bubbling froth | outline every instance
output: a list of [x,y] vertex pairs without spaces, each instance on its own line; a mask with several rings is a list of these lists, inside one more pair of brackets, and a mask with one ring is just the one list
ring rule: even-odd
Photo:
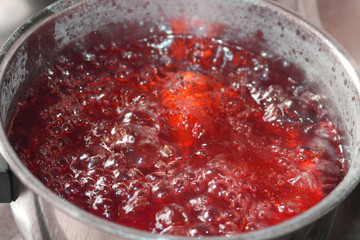
[[189,35],[164,34],[126,43],[99,44],[79,53],[75,50],[64,53],[42,74],[20,103],[9,132],[9,138],[18,154],[30,171],[55,193],[94,214],[117,223],[156,233],[191,236],[228,235],[257,230],[276,224],[300,214],[317,203],[343,179],[345,158],[339,133],[328,115],[323,96],[307,85],[299,72],[289,63],[265,53],[257,55],[239,45],[214,38],[199,38]]

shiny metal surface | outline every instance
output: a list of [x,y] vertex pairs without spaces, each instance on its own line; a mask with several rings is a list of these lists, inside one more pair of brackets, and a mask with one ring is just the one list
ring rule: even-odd
[[[191,1],[180,7],[189,7],[189,16],[195,16],[193,11],[200,10],[196,13],[199,17],[211,19],[215,18],[232,26],[228,31],[229,36],[243,37],[254,32],[259,27],[268,41],[268,45],[275,49],[279,55],[283,55],[288,59],[302,67],[310,81],[316,81],[324,90],[332,100],[335,107],[340,112],[339,119],[343,124],[345,133],[349,139],[348,150],[352,159],[349,172],[343,182],[325,199],[319,204],[305,213],[285,223],[249,234],[242,234],[229,239],[262,239],[271,237],[278,237],[282,239],[301,239],[312,236],[316,239],[324,237],[322,229],[332,218],[322,218],[315,230],[313,224],[309,229],[305,226],[327,213],[337,205],[355,186],[358,181],[360,163],[358,153],[360,142],[360,127],[355,120],[360,116],[359,102],[355,100],[359,97],[359,80],[353,63],[348,61],[349,57],[325,36],[290,14],[270,4],[257,1],[213,1],[223,5],[229,16],[220,16],[216,9],[209,9],[208,1],[202,1],[195,7]],[[0,138],[3,144],[0,148],[11,168],[24,183],[27,187],[17,201],[12,203],[15,217],[23,235],[24,239],[132,239],[154,239],[160,236],[145,233],[116,225],[97,218],[60,199],[42,185],[37,179],[33,177],[21,163],[7,141],[2,128]],[[80,1],[63,1],[44,12],[31,22],[12,39],[5,47],[6,53],[0,66],[1,76],[1,118],[5,124],[11,111],[11,102],[17,91],[22,89],[23,85],[31,74],[30,70],[36,69],[35,63],[39,57],[35,51],[40,50],[44,51],[41,56],[46,58],[46,50],[56,49],[56,46],[43,46],[41,41],[31,49],[26,44],[27,39],[32,37],[35,33],[41,40],[42,32],[36,28],[44,24],[54,29],[53,38],[58,40],[56,44],[61,47],[70,41],[75,40],[95,28],[114,20],[121,20],[123,16],[117,12],[110,11],[110,17],[101,14],[109,14],[106,4],[96,6],[97,1],[88,1],[95,5],[87,5],[86,10],[82,14]],[[255,3],[260,7],[255,10],[267,9],[261,16],[249,15],[249,19],[242,19],[249,28],[241,34],[237,33],[236,29],[240,24],[239,18],[234,22],[234,14],[241,14],[233,9],[237,4],[248,6]],[[169,9],[169,17],[176,15],[176,9],[183,4],[177,2],[170,5],[167,1],[159,1],[164,9]],[[75,4],[69,11],[74,11],[75,18],[67,19],[65,14],[62,19],[55,19],[68,4]],[[129,1],[127,6],[132,5],[134,14],[127,17],[139,20],[144,10],[136,8],[135,3],[144,1]],[[301,28],[301,33],[307,41],[302,41],[296,33]],[[93,11],[98,15],[99,19],[93,22]],[[156,17],[156,6],[149,11]],[[291,54],[293,48],[303,55]],[[286,28],[282,29],[278,22],[285,24]],[[28,58],[35,62],[30,64]],[[293,235],[296,230],[297,234]]]

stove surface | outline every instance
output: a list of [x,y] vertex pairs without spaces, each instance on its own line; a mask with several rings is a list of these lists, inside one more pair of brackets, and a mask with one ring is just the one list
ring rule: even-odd
[[[339,42],[340,42],[356,61],[360,64],[360,1],[348,0],[275,0],[279,3],[292,10],[297,12],[318,27],[322,28],[335,38]],[[47,5],[55,1],[53,0],[0,0],[0,46],[2,46],[13,31],[18,27],[28,18],[36,12]],[[358,186],[340,207],[337,219],[335,220],[334,225],[328,240],[335,240],[340,239],[347,240],[360,239],[360,186]],[[3,203],[0,206],[0,235],[2,240],[21,240],[22,238],[17,230],[14,222],[9,204]]]

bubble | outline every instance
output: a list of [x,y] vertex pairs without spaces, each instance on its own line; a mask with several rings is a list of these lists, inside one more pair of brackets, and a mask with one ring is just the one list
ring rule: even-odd
[[230,190],[230,186],[226,181],[222,180],[213,180],[208,183],[208,192],[210,195],[211,196],[216,199],[224,199],[226,195],[229,191]]
[[222,220],[224,214],[222,209],[218,207],[209,205],[205,207],[198,216],[198,219],[203,222],[207,222],[216,223],[221,221],[219,220]]
[[155,216],[155,226],[157,230],[161,231],[166,229],[170,226],[184,226],[189,222],[189,218],[187,213],[185,209],[181,206],[177,204],[171,204],[167,206],[158,211]]
[[115,79],[119,80],[123,82],[124,82],[128,81],[132,79],[133,71],[132,69],[125,64],[123,63],[122,63],[115,69],[114,74]]
[[59,168],[55,167],[54,167],[50,169],[49,168],[48,172],[51,176],[52,178],[56,179],[60,177],[61,175],[61,170]]
[[279,166],[284,168],[285,169],[287,173],[296,172],[298,171],[295,165],[286,157],[281,157],[277,159]]
[[56,126],[52,126],[50,130],[51,134],[56,135],[61,135],[63,132],[62,128],[60,126],[54,125]]
[[78,178],[81,184],[83,184],[84,188],[84,189],[93,191],[94,190],[96,185],[96,181],[92,178],[88,177],[81,177],[83,178]]
[[265,224],[263,223],[249,222],[251,223],[247,223],[244,228],[245,231],[251,231],[260,230],[264,228],[265,228]]
[[103,175],[104,175],[104,169],[102,168],[94,168],[96,169],[92,169],[87,172],[87,174],[88,176],[93,178],[96,179],[97,179]]
[[41,173],[39,177],[41,181],[47,185],[52,181],[52,178],[50,174],[45,172],[43,173]]
[[100,196],[97,196],[92,206],[93,211],[97,213],[98,213],[98,215],[102,216],[107,219],[113,221],[115,217],[114,204],[112,199],[108,198],[104,198]]
[[318,123],[318,127],[315,131],[315,134],[320,137],[327,139],[334,139],[338,134],[336,129],[332,122],[328,121],[322,121]]
[[189,190],[190,184],[189,180],[188,180],[183,176],[179,176],[173,179],[172,179],[171,183],[173,186],[175,195],[176,194],[182,194],[188,190]]
[[294,177],[287,179],[287,183],[288,181],[292,186],[303,189],[314,189],[318,187],[318,183],[314,175],[309,172],[300,172],[299,174],[294,176]]
[[72,196],[76,196],[82,193],[83,191],[83,187],[81,183],[79,181],[75,180],[70,180],[64,184],[64,188],[69,195]]
[[254,200],[251,195],[246,191],[241,191],[243,192],[239,193],[237,197],[233,200],[232,199],[231,205],[235,210],[240,211],[246,212],[250,206],[253,202]]
[[104,169],[107,169],[107,171],[113,171],[125,166],[126,166],[126,162],[124,158],[123,154],[119,153],[115,153],[113,154],[105,160],[104,161]]
[[123,121],[124,123],[133,124],[149,127],[149,128],[154,130],[155,131],[159,131],[160,125],[159,115],[156,112],[151,106],[147,105],[139,105],[141,106],[137,106],[131,111],[133,112],[125,114]]
[[59,193],[58,192],[61,190],[62,190],[62,185],[60,181],[59,180],[55,180],[53,181],[49,184],[49,188],[55,192]]
[[140,73],[136,80],[137,80],[137,82],[140,86],[149,87],[153,82],[157,80],[157,68],[155,67],[150,67],[148,66],[140,70]]
[[[147,182],[140,180],[135,180],[131,182],[130,181],[129,188],[130,193],[135,193],[133,192],[137,191],[141,190],[145,194],[148,195],[151,187]],[[138,194],[139,196],[139,193]]]
[[230,236],[234,235],[240,232],[241,232],[241,228],[232,222],[226,222],[223,224],[219,224],[219,228],[218,233],[219,235]]
[[191,189],[196,193],[203,193],[206,188],[206,182],[205,182],[202,180],[195,180],[190,182]]
[[67,174],[63,174],[61,177],[61,182],[62,180],[65,184],[67,181],[73,180],[71,179],[74,179],[74,176],[70,173],[65,173]]
[[98,180],[98,184],[99,183],[102,185],[108,186],[112,186],[115,183],[116,179],[115,177],[109,174],[105,174],[105,175],[100,176]]
[[144,176],[140,170],[133,168],[128,169],[124,168],[117,169],[119,170],[114,171],[115,177],[116,177],[118,181],[122,181],[126,183],[129,183],[134,180],[139,180],[143,179]]
[[150,144],[143,144],[141,149],[137,150],[138,151],[131,149],[129,150],[124,153],[124,156],[126,160],[127,164],[133,167],[144,168],[148,168],[153,166],[154,164],[154,159],[151,157],[156,154],[157,150],[155,147]]
[[157,155],[159,146],[157,130],[147,127],[133,125],[124,129],[126,133],[121,136],[119,141],[119,136],[115,135],[108,138],[108,144],[113,148],[118,145],[124,152],[124,156],[126,161],[129,166],[141,168],[147,168],[152,167],[155,163],[154,157],[152,157]]
[[284,112],[283,118],[285,121],[292,122],[308,122],[313,123],[317,121],[316,117],[316,113],[314,109],[309,105],[305,102],[300,99],[294,98],[284,101],[280,107]]
[[150,173],[149,174],[145,176],[145,178],[148,182],[152,183],[153,182],[157,182],[163,180],[165,177],[166,179],[166,173],[163,171],[158,171]]
[[208,181],[210,182],[212,180],[219,180],[224,179],[227,175],[224,171],[224,170],[220,168],[215,166],[216,167],[208,167],[204,169],[204,178]]
[[112,200],[108,198],[104,198],[99,196],[99,197],[96,198],[94,203],[93,205],[93,209],[98,210],[102,210],[109,209],[113,208],[114,204]]
[[133,195],[132,195],[123,208],[123,209],[127,215],[128,214],[132,212],[140,212],[146,210],[150,205],[150,203],[147,197],[139,196],[138,197],[136,193]]
[[300,209],[296,206],[297,204],[291,201],[287,201],[287,202],[280,203],[277,207],[277,210],[281,213],[291,216],[300,212]]
[[172,197],[174,189],[170,182],[169,182],[165,180],[160,182],[159,182],[155,185],[152,188],[152,196],[154,201],[157,202],[163,202],[167,201],[170,197]]
[[90,170],[98,168],[103,166],[103,160],[102,156],[98,155],[94,155],[96,156],[91,156],[83,158],[81,158],[77,161],[79,161],[81,165],[81,169],[88,170]]
[[230,222],[234,223],[238,225],[238,224],[242,223],[243,219],[242,218],[242,214],[239,212],[232,209],[227,209],[226,211],[225,209],[224,217],[224,221],[229,222]]
[[57,158],[54,163],[55,165],[56,166],[60,168],[62,170],[66,170],[64,169],[68,168],[69,164],[69,162],[67,158],[65,157],[59,157],[61,158]]
[[193,223],[195,224],[191,224],[188,228],[188,235],[192,237],[209,236],[216,234],[217,231],[216,231],[215,227],[210,224],[202,223]]
[[225,194],[224,199],[227,203],[231,203],[231,202],[235,201],[235,200],[237,197],[237,192],[235,191],[229,191]]
[[185,226],[172,226],[172,225],[168,227],[161,231],[160,234],[168,234],[178,236],[186,236],[187,234],[187,227]]
[[208,196],[204,195],[198,195],[198,196],[191,198],[188,202],[186,207],[189,209],[193,209],[195,211],[200,211],[206,208],[206,206],[210,205],[212,201]]

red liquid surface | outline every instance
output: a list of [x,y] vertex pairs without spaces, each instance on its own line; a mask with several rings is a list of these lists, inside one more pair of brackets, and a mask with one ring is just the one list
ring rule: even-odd
[[31,88],[20,104],[9,131],[9,138],[24,163],[43,183],[57,194],[89,212],[114,222],[150,232],[192,236],[207,235],[229,235],[261,229],[296,216],[316,204],[340,182],[345,173],[344,166],[345,162],[339,134],[329,117],[322,98],[314,89],[306,86],[302,77],[291,64],[265,53],[257,55],[235,44],[211,38],[199,38],[183,35],[161,35],[126,43],[99,44],[80,53],[75,50],[66,53],[50,66]]

